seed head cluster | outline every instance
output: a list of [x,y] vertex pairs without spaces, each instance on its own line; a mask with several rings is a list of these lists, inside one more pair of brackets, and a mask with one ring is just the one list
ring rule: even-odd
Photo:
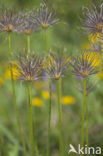
[[58,23],[59,23],[60,20],[56,17],[56,13],[51,9],[48,8],[45,3],[43,3],[39,6],[41,7],[34,13],[33,19],[33,23],[36,23],[37,26],[43,28],[43,29],[47,29],[47,28],[52,26]]
[[[38,79],[42,76],[41,73],[46,72],[49,77],[53,79],[58,80],[62,77],[66,76],[71,71],[73,75],[74,75],[78,78],[83,79],[87,78],[91,75],[98,73],[97,62],[98,61],[97,57],[98,56],[94,54],[91,58],[91,53],[92,51],[99,54],[100,55],[102,55],[102,46],[99,44],[91,44],[92,49],[89,49],[89,52],[83,52],[77,57],[73,58],[69,56],[60,53],[56,54],[52,53],[48,53],[48,57],[46,56],[42,61],[39,57],[35,57],[33,54],[29,59],[28,56],[24,57],[20,57],[19,60],[13,65],[16,67],[19,74],[18,79],[26,81],[33,81]],[[9,33],[12,32],[23,33],[27,35],[30,35],[36,32],[41,28],[46,29],[60,22],[60,20],[56,15],[55,11],[49,8],[46,4],[47,3],[41,3],[39,9],[35,10],[34,9],[30,10],[24,10],[16,14],[15,13],[14,11],[6,8],[1,9],[0,26],[0,31],[2,32],[4,31]],[[98,33],[103,34],[103,4],[101,4],[98,10],[94,5],[92,9],[84,8],[83,9],[83,14],[84,18],[80,21],[82,21],[82,28],[84,29],[90,34],[94,35]]]
[[17,31],[19,26],[22,25],[22,22],[20,17],[21,13],[20,12],[17,14],[16,15],[13,9],[11,9],[13,10],[9,9],[3,7],[1,11],[0,24],[0,32],[16,32]]
[[73,68],[72,73],[74,74],[79,78],[85,78],[89,76],[90,75],[98,73],[97,72],[96,62],[98,60],[96,59],[97,55],[94,55],[91,59],[91,55],[86,53],[82,53],[79,57],[75,58],[74,59],[73,63],[71,63],[71,64]]
[[64,56],[60,54],[56,54],[58,55],[51,53],[50,54],[48,60],[46,62],[46,71],[49,76],[50,77],[56,80],[59,80],[59,78],[64,77],[68,71],[69,66],[70,62],[70,57],[64,55]]
[[96,6],[92,6],[94,7],[91,9],[85,7],[84,9],[83,7],[83,13],[84,19],[80,20],[82,21],[82,28],[84,29],[89,33],[95,35],[97,33],[103,33],[103,5],[102,3],[98,9],[97,10]]
[[40,78],[41,70],[42,65],[41,67],[41,62],[39,58],[39,57],[32,55],[32,57],[31,55],[29,59],[28,56],[20,57],[19,57],[18,61],[14,61],[16,62],[14,65],[16,69],[17,73],[16,72],[17,78],[17,79],[25,81],[32,81],[36,80]]

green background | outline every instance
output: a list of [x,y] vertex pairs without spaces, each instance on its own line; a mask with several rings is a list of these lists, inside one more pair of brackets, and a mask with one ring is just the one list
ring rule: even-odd
[[[61,20],[61,23],[57,24],[53,28],[49,28],[47,33],[48,47],[50,49],[54,52],[58,51],[64,51],[74,56],[80,53],[83,46],[88,45],[88,41],[87,37],[78,27],[80,26],[80,22],[79,18],[82,17],[82,10],[81,12],[83,6],[92,6],[92,0],[49,0],[47,2],[48,6],[53,7],[57,12],[58,16]],[[23,150],[21,146],[20,138],[17,126],[14,106],[13,102],[11,86],[11,82],[5,78],[5,71],[8,65],[8,37],[6,33],[0,33],[0,75],[4,80],[3,86],[0,86],[0,138],[4,145],[7,152],[7,156],[23,156]],[[81,121],[82,99],[82,95],[77,91],[78,83],[74,76],[69,73],[67,78],[63,78],[63,87],[62,91],[63,95],[70,95],[74,97],[77,102],[73,105],[63,105],[63,134],[64,156],[68,156],[69,144],[74,145],[77,149],[77,145],[80,144],[81,138]],[[103,147],[103,80],[98,78],[98,76],[92,76],[91,79],[92,83],[96,83],[96,87],[93,91],[88,97],[87,101],[89,110],[89,144],[94,147],[98,146]],[[32,90],[33,97],[38,96],[45,103],[43,107],[39,108],[33,107],[36,118],[34,121],[36,125],[35,127],[35,131],[39,149],[42,156],[45,156],[47,141],[48,100],[42,99],[41,95],[42,90],[48,89],[48,85],[41,89],[36,89],[34,83]],[[28,152],[28,156],[30,156],[29,147],[30,149],[29,134],[29,127],[28,104],[28,92],[25,84],[21,82],[15,81],[16,89],[17,102],[19,110],[20,117],[24,131],[24,136]],[[56,89],[54,89],[54,94],[56,100],[53,100],[52,105],[52,114],[51,137],[51,156],[58,156],[59,144],[59,138],[58,127],[59,129],[58,118],[57,102],[56,93]],[[1,7],[3,3],[7,7],[16,8],[14,9],[18,11],[26,8],[30,9],[37,8],[42,1],[38,0],[1,0]],[[21,34],[12,34],[12,41],[11,39],[12,47],[12,52],[13,56],[18,55],[18,53],[23,53],[24,49],[27,48],[27,40],[26,35]],[[32,34],[31,39],[31,50],[37,53],[44,54],[44,49],[43,32],[39,31],[38,33]],[[93,3],[98,4],[101,2],[98,0],[94,0]],[[53,81],[54,87],[55,88],[56,83],[57,82]],[[71,156],[74,154],[70,154]]]

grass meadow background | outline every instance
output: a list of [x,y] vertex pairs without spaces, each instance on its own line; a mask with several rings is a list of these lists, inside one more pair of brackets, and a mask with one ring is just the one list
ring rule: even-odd
[[[75,56],[80,53],[83,48],[88,48],[89,46],[88,36],[84,35],[83,31],[79,30],[80,23],[79,18],[82,17],[82,6],[91,6],[92,0],[48,0],[47,2],[48,6],[53,7],[57,12],[59,18],[61,19],[62,23],[56,24],[53,28],[49,28],[47,32],[48,48],[55,52],[60,51],[64,51],[71,55]],[[10,77],[10,73],[8,67],[8,39],[6,33],[0,33],[0,137],[7,151],[7,156],[23,156],[19,134],[17,126],[15,111],[14,106],[12,95],[12,91]],[[81,129],[82,97],[78,90],[78,83],[76,79],[73,75],[69,74],[68,77],[63,78],[62,86],[62,90],[63,98],[62,97],[63,134],[64,156],[68,156],[69,144],[75,145],[76,149],[81,140]],[[92,93],[89,95],[87,100],[89,109],[89,145],[94,147],[99,146],[103,148],[103,73],[91,77],[91,82],[96,84],[96,86]],[[48,88],[48,84],[46,80],[39,80],[32,84],[33,109],[33,113],[35,113],[36,118],[34,119],[35,125],[35,131],[39,149],[40,153],[45,156],[47,141],[48,107],[49,97]],[[24,83],[15,80],[17,102],[19,110],[19,115],[22,125],[24,132],[24,136],[26,144],[28,151],[30,146],[29,137],[29,123],[28,100],[28,92]],[[51,156],[58,156],[59,135],[58,130],[59,126],[58,121],[58,113],[56,91],[56,83],[54,80],[53,83],[52,114],[51,121],[51,149],[52,153]],[[0,5],[4,4],[7,7],[12,7],[18,11],[26,8],[30,9],[37,8],[42,1],[38,0],[1,0]],[[24,49],[27,48],[27,40],[26,35],[22,34],[12,34],[12,38],[11,42],[12,46],[12,54],[17,56],[19,53],[23,53]],[[43,54],[45,49],[44,46],[43,33],[44,32],[40,31],[31,35],[31,50],[36,53]],[[93,0],[93,3],[98,4],[102,1],[99,0]]]

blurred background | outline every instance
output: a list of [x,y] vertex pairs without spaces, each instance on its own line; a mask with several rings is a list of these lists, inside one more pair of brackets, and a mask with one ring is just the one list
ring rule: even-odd
[[[103,1],[97,0],[59,0],[49,0],[45,2],[47,2],[48,6],[53,7],[57,12],[58,16],[62,22],[56,25],[52,28],[48,28],[47,34],[48,48],[55,52],[60,51],[64,51],[68,54],[75,56],[81,52],[83,48],[89,48],[90,46],[88,39],[88,36],[84,34],[84,32],[79,29],[80,23],[79,19],[82,17],[82,7],[87,6],[91,7],[93,3],[97,5]],[[8,39],[6,33],[0,33],[0,138],[5,146],[7,152],[7,156],[23,156],[23,150],[21,146],[20,136],[18,130],[17,125],[14,105],[12,95],[12,91],[10,77],[10,72],[8,66]],[[73,75],[69,74],[67,78],[63,78],[62,87],[62,98],[63,134],[64,156],[68,156],[69,144],[74,145],[77,149],[77,145],[80,144],[81,138],[81,125],[82,103],[82,94],[78,90],[78,83],[76,79]],[[34,118],[35,126],[35,136],[37,139],[38,146],[41,156],[45,156],[47,144],[48,107],[49,99],[48,85],[47,81],[38,80],[32,84],[32,92],[33,112],[36,118]],[[91,77],[91,81],[96,84],[96,86],[91,94],[88,96],[87,101],[89,112],[89,146],[95,147],[100,146],[103,150],[103,73],[98,74],[98,75]],[[21,82],[21,83],[15,80],[17,103],[19,110],[19,115],[22,125],[24,132],[24,136],[28,152],[28,156],[30,156],[29,150],[30,146],[29,137],[29,123],[28,100],[28,92],[25,84]],[[58,131],[59,127],[58,120],[58,112],[56,90],[56,83],[54,80],[52,86],[53,91],[52,104],[51,131],[51,156],[58,156],[59,147],[59,135]],[[7,7],[13,7],[16,11],[22,10],[26,8],[30,9],[38,7],[42,1],[40,0],[1,0],[0,3],[5,5]],[[25,47],[27,49],[27,39],[25,35],[12,34],[12,54],[17,57],[18,53],[23,53]],[[44,47],[43,32],[39,31],[31,36],[31,50],[37,53],[44,54]],[[0,147],[1,156],[3,156],[1,148]],[[71,156],[74,154],[70,154]]]

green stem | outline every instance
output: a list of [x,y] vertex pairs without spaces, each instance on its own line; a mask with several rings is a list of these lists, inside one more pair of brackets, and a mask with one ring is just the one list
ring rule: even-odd
[[[50,156],[50,134],[51,130],[50,129],[51,115],[51,96],[52,92],[51,87],[52,83],[51,85],[51,79],[49,79],[49,88],[50,100],[48,112],[49,115],[48,120],[48,135],[47,148],[47,156]],[[48,52],[47,43],[47,31],[45,28],[44,33],[44,43],[46,55],[48,56]]]
[[[37,141],[36,135],[34,139],[35,148],[36,156],[39,156],[39,153]],[[36,123],[35,125],[36,119],[35,117],[33,120],[35,132],[36,132],[36,128],[35,130],[36,127]],[[37,116],[35,115],[36,111],[34,106],[33,116]]]
[[25,156],[27,156],[26,150],[25,143],[23,136],[22,130],[19,117],[18,109],[17,105],[16,100],[15,88],[13,76],[12,65],[11,61],[12,62],[11,48],[11,37],[9,32],[8,34],[8,40],[9,50],[9,54],[10,68],[11,78],[12,86],[13,98],[15,106],[16,115],[18,127],[22,142],[24,149]]
[[[86,103],[86,138],[87,150],[88,148],[89,143],[88,134],[88,105]],[[88,156],[88,152],[87,151],[87,156]]]
[[31,89],[31,84],[29,81],[28,85],[29,99],[29,115],[30,129],[30,136],[31,150],[31,155],[34,156],[34,148],[33,135],[33,117],[32,106],[32,102]]
[[28,54],[28,58],[30,58],[30,35],[28,35],[27,38],[27,42]]
[[44,42],[46,55],[48,55],[48,51],[47,44],[47,30],[45,28],[44,33]]
[[51,102],[52,90],[52,86],[51,77],[49,80],[49,89],[50,99],[49,106],[49,110],[48,114],[49,112],[48,125],[48,137],[47,150],[47,156],[50,156],[50,134],[51,130],[50,130],[51,116]]
[[60,141],[59,152],[59,156],[62,156],[63,148],[62,135],[62,111],[61,98],[61,77],[58,81],[57,79],[57,92],[58,102],[58,106],[59,118],[59,122],[60,136]]
[[[36,155],[39,156],[39,152],[37,144],[36,137],[34,141],[33,141],[33,136],[34,138],[33,133],[33,117],[32,106],[31,93],[31,83],[30,83],[28,88],[29,92],[29,107],[30,105],[29,109],[30,115],[29,113],[30,119],[30,136],[31,148],[32,156],[34,151],[33,152],[33,147],[35,141],[35,147]],[[30,35],[28,35],[27,37],[27,41],[28,55],[29,60],[31,55],[30,46]]]
[[39,156],[39,152],[36,140],[35,138],[35,146],[36,156]]
[[[84,89],[83,94],[83,105],[82,118],[82,132],[81,143],[81,147],[83,147],[84,143],[84,126],[85,118],[85,114],[86,100],[86,79],[83,79],[83,91]],[[82,153],[81,155],[83,155]]]

